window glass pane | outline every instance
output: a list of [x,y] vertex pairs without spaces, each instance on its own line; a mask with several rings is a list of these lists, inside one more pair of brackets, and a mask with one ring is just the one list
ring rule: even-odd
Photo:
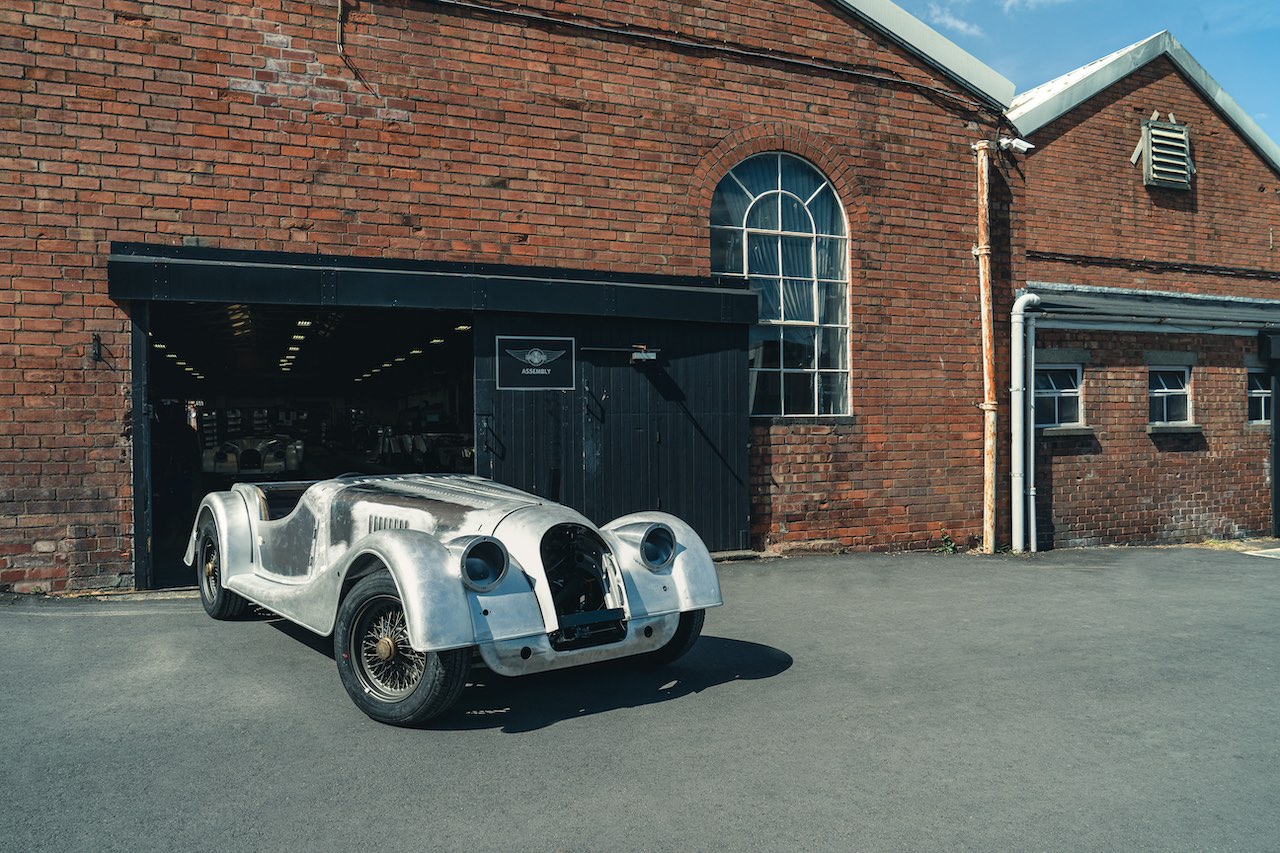
[[781,414],[781,373],[769,371],[750,371],[750,409],[752,415],[776,415]]
[[780,238],[770,235],[748,234],[748,273],[754,275],[777,275],[779,271],[778,242]]
[[780,161],[781,169],[781,188],[793,193],[806,202],[819,188],[825,181],[821,174],[805,161],[789,156],[782,156]]
[[1166,421],[1165,415],[1164,398],[1152,396],[1149,402],[1149,421],[1155,423]]
[[759,319],[764,320],[781,320],[780,299],[780,282],[776,279],[752,278],[749,282],[750,287],[760,295],[760,308]]
[[822,373],[818,375],[819,382],[818,395],[819,414],[841,415],[848,414],[847,376],[843,373]]
[[1061,424],[1075,424],[1080,422],[1079,413],[1079,401],[1077,397],[1071,396],[1058,397],[1058,422]]
[[796,237],[781,237],[782,274],[786,276],[813,278],[813,261],[812,257],[813,243],[812,238]]
[[1180,370],[1174,371],[1161,370],[1150,372],[1150,389],[1155,390],[1165,389],[1170,390],[1185,390],[1186,373]]
[[1051,426],[1056,424],[1056,412],[1055,399],[1051,397],[1037,397],[1034,404],[1035,412],[1035,424],[1038,426]]
[[749,366],[754,369],[777,369],[780,365],[780,344],[781,328],[777,326],[757,326],[750,328],[749,351]]
[[816,329],[812,327],[782,327],[783,335],[782,352],[784,368],[793,369],[811,369],[815,368],[816,344]]
[[818,238],[816,242],[817,278],[835,280],[843,283],[847,281],[847,254],[846,241],[841,238]]
[[790,415],[814,414],[814,373],[784,373],[784,390],[783,413]]
[[1264,398],[1260,397],[1250,397],[1248,400],[1248,413],[1247,417],[1249,421],[1261,421],[1267,419],[1264,414]]
[[782,215],[782,230],[789,232],[813,233],[813,226],[807,211],[799,201],[788,195],[780,195]]
[[1186,395],[1178,394],[1173,394],[1165,398],[1166,406],[1166,420],[1173,422],[1182,422],[1188,420],[1188,401]]
[[809,204],[809,210],[814,219],[817,233],[838,236],[844,236],[846,232],[842,212],[834,192],[828,184]]
[[818,368],[847,370],[847,345],[846,330],[842,328],[821,328],[819,332],[819,339]]
[[814,282],[802,280],[786,279],[783,283],[783,319],[792,322],[815,322],[814,287]]
[[753,196],[758,196],[762,194],[779,188],[778,177],[779,155],[773,154],[763,154],[752,157],[740,164],[732,170],[732,174],[737,177]]
[[741,227],[751,199],[736,181],[728,178],[720,182],[713,197],[711,212],[711,225]]
[[742,231],[735,229],[711,228],[711,273],[743,274]]
[[1048,371],[1053,387],[1061,391],[1069,391],[1077,389],[1076,371],[1067,369],[1056,369]]
[[771,194],[757,200],[748,213],[745,224],[747,228],[775,231],[779,230],[779,200],[782,196],[775,194]]
[[1255,372],[1251,372],[1248,376],[1249,387],[1250,391],[1257,392],[1270,392],[1270,384],[1266,374]]
[[848,303],[846,297],[846,289],[844,285],[826,282],[818,282],[819,309],[818,322],[827,325],[847,325]]
[[1034,385],[1036,391],[1053,391],[1053,383],[1048,371],[1038,370],[1035,373],[1035,380]]

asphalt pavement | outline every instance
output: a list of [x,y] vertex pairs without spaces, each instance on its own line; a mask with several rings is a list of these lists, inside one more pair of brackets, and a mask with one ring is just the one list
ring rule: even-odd
[[913,554],[801,557],[722,564],[726,606],[709,613],[703,638],[686,659],[656,674],[613,664],[510,680],[477,669],[456,710],[422,730],[380,726],[361,715],[341,688],[327,641],[271,618],[212,621],[192,595],[0,603],[0,645],[3,650],[0,851],[484,851],[1279,850],[1280,841],[1280,561],[1219,548],[1067,549],[1030,556]]

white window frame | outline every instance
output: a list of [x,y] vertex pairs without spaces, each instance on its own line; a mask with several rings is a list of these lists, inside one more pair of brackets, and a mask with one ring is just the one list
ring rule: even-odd
[[[1075,373],[1076,386],[1074,390],[1064,392],[1060,390],[1042,391],[1038,388],[1038,384],[1033,376],[1033,423],[1036,428],[1081,427],[1085,425],[1084,402],[1083,367],[1079,364],[1051,363],[1036,363],[1035,368],[1036,374],[1049,371],[1071,371]],[[1035,404],[1039,399],[1046,398],[1061,399],[1065,397],[1076,399],[1077,419],[1066,423],[1059,418],[1052,423],[1040,423],[1035,419],[1039,408]],[[1059,407],[1055,402],[1055,415],[1060,415]]]
[[[852,408],[851,379],[852,353],[849,272],[849,231],[847,213],[833,185],[817,167],[801,157],[773,150],[749,157],[735,165],[721,180],[721,184],[732,181],[750,199],[739,222],[712,222],[713,252],[713,274],[743,275],[753,281],[772,283],[776,276],[780,317],[761,316],[755,329],[775,329],[783,348],[789,330],[798,335],[812,329],[815,337],[814,363],[806,367],[787,366],[781,349],[778,356],[784,359],[777,367],[749,367],[753,417],[807,417],[828,418],[848,416]],[[775,197],[792,199],[801,205],[809,217],[810,230],[806,232],[783,230],[781,218],[777,228],[763,228],[748,224],[755,206]],[[753,193],[735,174],[742,165],[762,156],[778,157],[778,179],[775,188]],[[779,239],[778,274],[751,275],[751,235]],[[782,240],[809,239],[809,276],[786,275]],[[830,193],[839,212],[840,234],[819,229],[809,205],[825,192]],[[782,186],[783,162],[793,160],[811,172],[817,182],[801,197]],[[811,309],[801,312],[813,319],[787,317],[786,281],[810,284]],[[788,411],[787,380],[799,376],[811,376],[812,390],[810,405],[802,411]],[[756,382],[775,375],[779,384],[777,410],[756,411]],[[740,236],[730,269],[716,269],[716,242],[732,231]],[[842,367],[824,367],[821,363],[823,334],[843,339]],[[841,290],[842,318],[836,322],[823,321],[823,291],[838,286]],[[836,245],[839,253],[838,276],[822,276],[819,262],[819,245]],[[837,385],[843,398],[834,401],[834,411],[823,412],[824,388],[828,390]]]
[[[1190,425],[1194,423],[1193,405],[1191,379],[1191,368],[1185,367],[1162,365],[1148,365],[1148,415],[1150,424],[1158,426]],[[1170,397],[1184,396],[1186,400],[1186,417],[1182,420],[1157,420],[1150,417],[1151,400],[1160,399],[1167,401]],[[1152,376],[1157,373],[1181,374],[1183,378],[1183,387],[1179,389],[1152,389],[1150,385]],[[1164,415],[1168,415],[1168,402],[1163,403]]]
[[[1246,382],[1247,395],[1246,422],[1252,424],[1269,424],[1274,416],[1274,404],[1271,389],[1270,373],[1263,369],[1249,369],[1247,373]],[[1259,399],[1263,417],[1255,419],[1250,411],[1254,399]],[[1263,388],[1255,390],[1252,381],[1255,377],[1261,377],[1263,381]]]

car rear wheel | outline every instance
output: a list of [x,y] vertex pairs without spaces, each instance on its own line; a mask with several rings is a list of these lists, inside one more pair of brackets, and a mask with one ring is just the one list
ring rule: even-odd
[[449,709],[461,693],[470,662],[469,649],[428,652],[417,651],[410,643],[405,613],[394,580],[383,570],[358,581],[340,605],[334,634],[335,658],[343,685],[353,701],[366,715],[380,722],[401,726],[419,725]]
[[693,646],[700,636],[705,620],[705,610],[701,609],[681,613],[678,626],[671,640],[657,650],[636,656],[635,662],[643,667],[657,669],[672,663],[685,655]]
[[206,514],[197,531],[196,565],[201,602],[208,614],[215,619],[226,620],[241,616],[246,611],[247,603],[245,599],[225,589],[222,585],[223,563],[219,536],[216,522],[212,516]]

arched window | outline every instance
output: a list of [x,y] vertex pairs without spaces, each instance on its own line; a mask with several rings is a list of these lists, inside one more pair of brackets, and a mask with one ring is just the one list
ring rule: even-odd
[[711,209],[711,273],[745,276],[760,297],[760,323],[751,330],[750,351],[751,415],[843,415],[849,412],[848,243],[844,211],[829,181],[808,162],[788,154],[769,153],[752,156],[732,169],[717,186]]

